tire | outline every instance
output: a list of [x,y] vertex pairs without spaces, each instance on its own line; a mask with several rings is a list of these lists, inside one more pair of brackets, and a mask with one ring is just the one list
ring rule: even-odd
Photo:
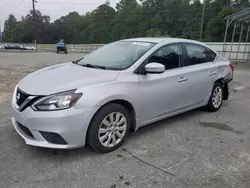
[[[208,111],[214,112],[219,110],[223,103],[223,89],[222,84],[221,84],[217,82],[216,82],[213,87],[211,95],[208,103],[206,107]],[[220,94],[217,93],[219,92]]]
[[57,50],[57,53],[59,53],[59,50]]
[[[118,104],[111,103],[106,105],[99,110],[95,115],[90,123],[87,135],[87,141],[88,145],[94,149],[96,151],[102,153],[107,153],[115,150],[121,146],[127,136],[128,132],[130,128],[130,117],[128,111],[122,106]],[[109,125],[111,121],[110,117],[112,117],[113,115],[113,123],[116,119],[119,123],[115,125]],[[117,131],[119,132],[120,137],[118,137],[118,135]],[[99,132],[100,130],[105,131],[103,132]],[[118,142],[113,142],[113,141],[117,141]],[[103,122],[105,121],[106,123]],[[120,123],[123,122],[122,124]]]

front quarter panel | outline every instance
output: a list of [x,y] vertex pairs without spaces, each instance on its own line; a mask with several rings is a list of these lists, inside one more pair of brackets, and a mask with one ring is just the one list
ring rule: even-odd
[[98,107],[97,110],[102,106],[109,102],[116,100],[125,100],[130,103],[131,103],[135,110],[136,112],[138,108],[138,104],[139,82],[138,75],[134,74],[131,72],[121,72],[116,80],[109,82],[95,85],[86,87],[84,88],[80,88],[75,92],[79,92],[83,94],[79,101],[76,103],[75,108],[80,108],[78,109],[85,108],[94,107]]

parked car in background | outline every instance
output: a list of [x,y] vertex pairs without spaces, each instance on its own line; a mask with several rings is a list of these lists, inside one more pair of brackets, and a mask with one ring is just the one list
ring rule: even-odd
[[230,62],[204,44],[196,41],[170,38],[136,38],[134,39],[122,40],[106,45],[91,53],[83,59],[42,69],[29,75],[18,83],[14,91],[12,102],[13,112],[12,122],[15,129],[28,145],[51,148],[65,149],[83,147],[86,143],[99,152],[109,152],[118,148],[124,141],[130,129],[136,130],[145,125],[197,108],[205,106],[210,111],[218,111],[224,102],[229,96],[234,67]]
[[56,48],[57,46],[57,53],[64,52],[66,55],[68,53],[66,44],[65,43],[63,39],[61,39],[57,45]]
[[5,47],[5,49],[14,50],[23,50],[24,48],[24,47],[19,45],[13,44],[7,44]]
[[19,49],[19,46],[13,45],[9,45],[9,44],[5,46],[5,49]]
[[34,46],[26,46],[14,44],[1,44],[1,47],[5,49],[14,50],[36,50],[36,47]]
[[25,46],[19,45],[19,49],[21,50],[25,50],[26,49]]
[[32,46],[25,46],[25,50],[36,50],[36,47]]

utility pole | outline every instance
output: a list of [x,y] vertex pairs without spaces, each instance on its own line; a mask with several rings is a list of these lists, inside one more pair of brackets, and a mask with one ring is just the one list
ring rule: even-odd
[[204,18],[205,8],[206,0],[203,0],[203,6],[202,13],[201,22],[200,35],[200,39],[201,41],[203,36],[203,32]]
[[0,43],[2,40],[2,36],[1,25],[1,21],[0,23]]
[[34,27],[34,31],[33,29],[34,35],[33,34],[34,37],[34,41],[36,46],[36,14],[35,7],[35,3],[37,3],[37,1],[36,0],[32,0],[33,10],[33,17]]
[[36,0],[32,0],[33,10],[33,18],[35,22],[35,4]]

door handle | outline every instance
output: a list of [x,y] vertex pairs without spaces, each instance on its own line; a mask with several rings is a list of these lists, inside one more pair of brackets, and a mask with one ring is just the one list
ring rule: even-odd
[[181,83],[181,82],[185,82],[189,79],[187,78],[182,77],[177,81]]
[[212,71],[213,72],[210,72],[209,76],[213,76],[216,75],[216,72]]

